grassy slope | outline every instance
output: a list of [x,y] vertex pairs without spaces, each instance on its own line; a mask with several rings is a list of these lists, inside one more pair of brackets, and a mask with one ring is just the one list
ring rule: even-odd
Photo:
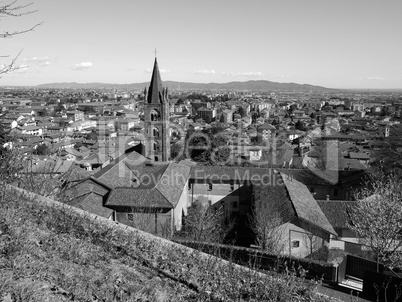
[[0,198],[0,301],[169,301],[329,301],[315,294],[313,285],[308,285],[292,275],[273,275],[264,277],[252,270],[241,269],[211,256],[207,258],[198,252],[172,244],[164,244],[151,236],[144,236],[140,233],[114,228],[96,220],[80,215],[68,208],[62,209],[13,193]]

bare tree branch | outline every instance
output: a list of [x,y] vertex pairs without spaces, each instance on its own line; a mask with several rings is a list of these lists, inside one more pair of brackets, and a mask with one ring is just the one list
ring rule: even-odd
[[[11,17],[19,17],[31,14],[37,12],[37,10],[33,10],[23,11],[34,3],[29,3],[25,5],[17,5],[18,0],[14,0],[13,2],[7,3],[0,1],[0,18]],[[14,57],[10,63],[6,64],[0,65],[0,75],[9,73],[17,70],[21,68],[20,66],[17,66],[16,62],[20,55],[22,50]],[[6,31],[0,32],[0,39],[5,39],[13,37],[13,36],[23,34],[34,30],[38,26],[42,25],[42,22],[24,30]],[[1,57],[9,57],[9,55],[2,55]]]
[[391,173],[390,175],[379,174],[370,176],[369,185],[356,193],[356,201],[348,207],[348,214],[350,219],[349,228],[354,232],[361,243],[373,251],[377,259],[377,263],[381,262],[391,267],[400,267],[402,264],[402,236],[401,232],[402,228],[402,192],[400,188],[400,180],[396,175]]
[[0,77],[1,79],[1,75],[4,74],[14,71],[15,71],[21,68],[20,66],[16,66],[16,61],[20,55],[22,51],[22,49],[17,55],[17,56],[12,59],[11,63],[10,63],[7,65],[0,65]]
[[[34,3],[29,3],[25,5],[16,5],[16,4],[18,0],[13,1],[13,2],[6,4],[0,6],[0,16],[10,16],[17,17],[30,14],[37,12],[37,10],[25,12],[19,12],[22,10],[32,5]],[[1,0],[0,5],[2,2]],[[20,13],[15,13],[18,12]]]
[[42,22],[35,25],[28,29],[20,31],[7,32],[7,31],[0,33],[0,38],[7,39],[5,38],[10,38],[16,35],[23,34],[32,31],[37,27],[42,25],[43,22]]

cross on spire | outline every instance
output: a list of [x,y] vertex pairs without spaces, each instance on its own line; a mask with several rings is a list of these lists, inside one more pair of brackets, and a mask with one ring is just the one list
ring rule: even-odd
[[158,50],[157,52],[156,47],[154,51],[155,53],[155,59],[157,56],[157,54]]

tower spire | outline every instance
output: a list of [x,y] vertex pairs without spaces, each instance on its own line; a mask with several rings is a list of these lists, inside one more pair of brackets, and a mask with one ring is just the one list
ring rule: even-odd
[[156,56],[155,59],[151,80],[150,85],[148,91],[148,97],[147,99],[148,103],[163,103],[164,101],[164,97],[162,92],[163,88],[162,83]]
[[147,146],[147,157],[156,162],[165,162],[169,160],[170,156],[170,144],[169,121],[170,110],[169,109],[168,93],[167,88],[163,88],[158,65],[156,56],[155,60],[150,85],[148,90],[147,101],[144,105],[144,123],[145,133],[147,140],[146,144]]

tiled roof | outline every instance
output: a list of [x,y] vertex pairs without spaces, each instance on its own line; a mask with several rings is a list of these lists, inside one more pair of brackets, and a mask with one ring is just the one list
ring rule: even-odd
[[332,185],[337,183],[338,173],[337,171],[333,171],[333,175],[329,175],[331,171],[320,171],[317,169],[313,171],[309,169],[276,169],[279,171],[287,175],[291,176],[298,181],[306,185]]
[[191,173],[190,178],[196,180],[208,181],[215,182],[229,182],[233,181],[238,182],[244,182],[261,183],[268,184],[272,183],[272,176],[274,172],[274,169],[268,168],[241,167],[218,166],[195,166],[191,168]]
[[122,207],[145,208],[174,208],[165,197],[155,188],[151,189],[125,188],[115,188],[110,194],[105,204],[106,206],[115,207]]
[[101,196],[105,196],[110,190],[110,188],[106,187],[103,185],[97,182],[97,180],[91,179],[87,179],[71,187],[68,191],[68,197],[70,200],[86,194],[93,193],[95,193]]
[[133,179],[137,178],[135,174],[130,170],[129,165],[139,164],[144,162],[147,159],[135,151],[130,153],[124,154],[99,171],[93,175],[93,177],[100,180],[109,186],[113,188],[118,187],[127,187],[133,185]]
[[292,219],[297,216],[286,188],[281,181],[281,176],[275,173],[274,177],[276,185],[273,186],[257,185],[253,187],[253,195],[256,202],[264,202],[269,204],[269,208],[274,211],[279,213],[281,218],[284,223],[292,220]]
[[293,178],[283,173],[280,173],[289,195],[295,210],[297,217],[319,227],[325,231],[335,235],[337,234],[330,223],[325,215],[311,194],[306,186]]
[[86,179],[88,179],[93,173],[92,171],[88,171],[79,167],[80,166],[74,166],[66,173],[62,176],[65,181],[70,182],[74,182]]
[[135,152],[123,155],[100,171],[95,173],[93,177],[101,181],[113,189],[106,203],[108,205],[115,206],[136,207],[145,204],[149,207],[171,208],[177,205],[184,188],[187,182],[191,168],[185,165],[173,163],[167,164],[151,164],[143,157]]
[[365,186],[365,182],[368,175],[366,171],[362,170],[357,170],[355,171],[340,171],[339,174],[340,183],[343,187],[348,188],[354,188],[352,189],[360,188],[363,186]]
[[55,160],[56,159],[48,159],[46,160],[40,160],[30,163],[32,162],[27,162],[26,165],[27,171],[30,171],[34,173],[38,173],[49,174],[53,173],[62,174],[67,172],[73,166],[74,162],[72,161],[67,161],[59,159]]
[[276,130],[276,128],[272,125],[267,122],[262,125],[258,127],[258,129],[267,130]]
[[93,175],[93,176],[109,186],[113,188],[122,187],[128,187],[132,185],[137,182],[137,177],[129,170],[124,162],[120,161],[98,177],[97,173],[103,172],[103,169]]
[[341,170],[345,170],[349,169],[354,170],[365,170],[368,168],[362,164],[359,160],[350,158],[340,158],[338,162],[338,169]]
[[103,197],[95,193],[88,193],[74,200],[71,204],[72,205],[94,214],[107,218],[108,218],[112,215],[113,211],[112,209],[107,208],[103,206]]
[[160,180],[156,186],[156,189],[161,192],[162,195],[175,207],[179,201],[182,192],[186,189],[185,186],[189,177],[191,168],[186,166],[174,163],[171,163],[167,168],[163,174]]
[[293,158],[294,152],[295,151],[291,150],[287,149],[289,150],[284,150],[283,154],[280,159],[282,160],[280,161],[287,162],[291,162],[289,161]]
[[318,200],[317,202],[321,209],[328,219],[331,224],[334,228],[348,228],[347,223],[349,220],[347,212],[347,205],[351,203],[350,201],[334,200],[327,201],[325,200]]
[[276,148],[280,150],[282,149],[287,150],[293,150],[294,148],[290,143],[286,142],[285,142],[280,146]]
[[139,179],[137,184],[138,188],[143,188],[141,189],[150,188],[154,188],[160,180],[162,175],[168,166],[168,164],[152,164],[145,162],[146,163],[132,165],[127,163],[126,165],[134,175]]
[[102,164],[106,163],[109,159],[109,157],[108,155],[97,152],[92,154],[91,154],[80,161],[77,161],[78,164],[82,164],[86,163],[93,164]]
[[368,160],[370,159],[370,155],[362,152],[350,152],[349,155],[350,158],[353,159],[359,159]]

